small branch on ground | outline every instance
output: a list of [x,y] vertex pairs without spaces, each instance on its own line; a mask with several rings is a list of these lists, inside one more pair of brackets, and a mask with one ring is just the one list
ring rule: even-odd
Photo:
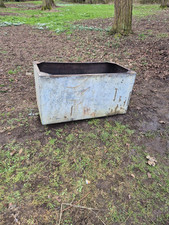
[[63,209],[63,205],[71,206],[68,208],[73,207],[82,209],[86,209],[90,211],[95,214],[96,217],[105,225],[106,225],[104,221],[101,219],[100,218],[96,212],[93,211],[105,211],[105,209],[99,209],[87,207],[82,206],[78,205],[74,205],[69,203],[62,203],[61,205],[60,214],[59,221],[58,225],[62,224],[61,223],[62,216],[63,212],[62,207]]
[[[74,203],[77,204],[78,204],[91,193],[89,192],[79,200]],[[63,212],[67,210],[73,206],[70,206],[68,207],[61,212]]]

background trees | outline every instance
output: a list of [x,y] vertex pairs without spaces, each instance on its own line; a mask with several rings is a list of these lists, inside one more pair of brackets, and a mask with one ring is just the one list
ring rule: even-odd
[[3,4],[3,0],[0,0],[0,7],[4,7],[5,8],[6,7],[4,3]]
[[167,5],[168,1],[169,0],[161,0],[161,8],[164,8],[168,6],[168,3]]

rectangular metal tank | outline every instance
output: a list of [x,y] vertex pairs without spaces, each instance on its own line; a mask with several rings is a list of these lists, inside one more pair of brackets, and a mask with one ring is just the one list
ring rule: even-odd
[[43,125],[58,123],[69,121],[86,119],[113,115],[118,114],[125,114],[127,110],[136,75],[136,73],[114,63],[105,62],[103,63],[70,63],[34,62],[34,72],[36,91],[37,102],[39,110],[41,121]]

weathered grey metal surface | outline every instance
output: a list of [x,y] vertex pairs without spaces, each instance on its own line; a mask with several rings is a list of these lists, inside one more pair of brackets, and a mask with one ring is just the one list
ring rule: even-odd
[[[135,79],[136,73],[128,70],[116,64],[110,63],[93,63],[95,69],[92,69],[92,63],[86,63],[82,64],[74,63],[71,71],[71,64],[49,63],[40,63],[34,62],[34,71],[37,101],[40,114],[41,121],[43,125],[63,122],[75,120],[79,120],[91,118],[107,116],[117,114],[122,114],[126,113]],[[92,74],[83,74],[90,70]],[[79,64],[80,71],[78,68]]]

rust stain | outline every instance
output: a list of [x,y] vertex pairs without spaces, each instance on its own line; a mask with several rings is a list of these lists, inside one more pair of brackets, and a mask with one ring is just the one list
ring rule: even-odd
[[123,113],[127,111],[122,107],[120,107],[120,113]]
[[89,88],[90,90],[89,86],[88,88],[81,90],[80,93],[82,96]]
[[116,99],[117,93],[117,90],[119,89],[115,88],[115,93],[113,101],[117,100]]
[[96,116],[95,112],[94,112],[90,114],[93,118],[94,117]]
[[73,112],[73,106],[71,106],[71,111],[70,116],[72,116]]
[[81,103],[82,105],[82,101],[76,104],[78,107]]
[[107,116],[112,115],[114,114],[114,110],[111,109],[109,113],[107,113]]
[[117,103],[117,106],[115,108],[114,113],[117,113],[118,105]]
[[82,100],[81,102],[77,102],[75,99],[74,104],[72,108],[72,111],[75,110],[73,111],[78,113],[79,109],[78,108],[81,103],[82,105]]
[[86,108],[86,106],[83,110],[84,115],[89,115],[90,111],[90,108]]
[[109,113],[105,114],[108,116],[110,116],[118,114],[124,114],[125,113],[125,109],[121,106],[119,109],[119,105],[116,105],[115,109],[111,109]]
[[66,88],[70,88],[74,89],[79,87],[90,78],[86,78],[85,80],[78,85],[73,87],[68,87]]

